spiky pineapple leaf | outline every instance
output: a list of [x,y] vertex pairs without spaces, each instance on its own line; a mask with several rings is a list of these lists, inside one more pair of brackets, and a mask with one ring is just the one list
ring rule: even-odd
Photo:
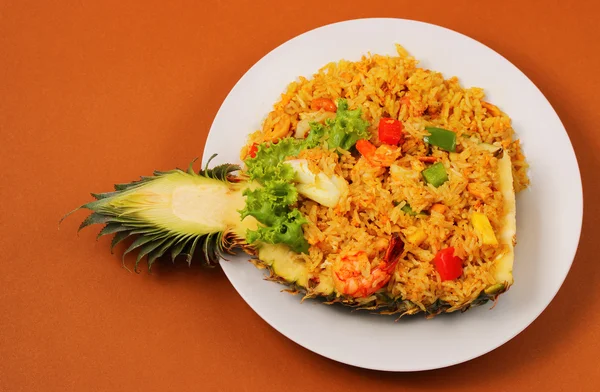
[[81,223],[81,224],[78,229],[78,231],[80,231],[84,228],[91,225],[96,224],[105,224],[110,222],[112,218],[110,216],[104,215],[95,212],[91,214]]
[[157,259],[161,257],[166,253],[167,249],[169,249],[177,239],[177,237],[172,237],[174,238],[167,239],[159,248],[152,251],[148,254],[148,259],[147,263],[148,265],[148,269],[150,272],[152,266]]
[[103,236],[113,234],[124,231],[129,230],[128,228],[120,224],[115,222],[111,222],[111,223],[106,224],[102,230],[98,233],[97,238],[98,239]]
[[134,240],[122,254],[123,262],[127,254],[136,252],[135,267],[136,272],[141,261],[146,256],[149,270],[157,259],[169,252],[173,261],[180,255],[184,255],[188,264],[192,262],[197,248],[204,256],[204,261],[209,265],[216,264],[224,253],[231,252],[233,245],[241,244],[242,239],[230,233],[196,230],[189,232],[179,232],[171,228],[168,220],[164,225],[150,220],[148,213],[161,202],[152,192],[157,187],[169,186],[169,182],[183,181],[193,185],[206,179],[231,184],[246,180],[243,175],[233,175],[241,168],[236,164],[222,164],[209,169],[209,165],[215,155],[209,159],[206,167],[195,172],[193,168],[195,160],[191,162],[187,170],[176,169],[168,171],[154,171],[152,176],[141,176],[138,180],[128,183],[114,184],[114,191],[102,193],[91,193],[94,200],[83,205],[63,217],[62,221],[73,212],[83,208],[92,212],[81,224],[78,230],[97,224],[105,225],[98,234],[97,238],[108,235],[113,235],[110,246],[111,254],[118,244],[130,237]]
[[122,232],[117,232],[114,236],[111,242],[110,249],[111,253],[113,253],[115,246],[124,240],[131,235],[131,231],[120,231]]
[[187,241],[183,241],[180,239],[171,249],[171,258],[173,262],[175,261],[176,257],[180,254],[187,243]]

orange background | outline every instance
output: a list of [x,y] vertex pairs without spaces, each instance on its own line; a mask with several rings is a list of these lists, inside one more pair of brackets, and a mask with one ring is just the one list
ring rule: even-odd
[[[276,2],[241,0],[169,1],[0,1],[0,248],[3,254],[0,275],[0,391],[352,391],[359,390],[480,391],[600,391],[600,312],[596,311],[600,300],[598,247],[600,119],[600,38],[595,1],[484,2],[448,1],[320,1]],[[506,345],[478,359],[446,369],[419,373],[397,374],[368,371],[336,363],[309,352],[285,338],[258,317],[236,293],[221,271],[165,263],[149,273],[131,274],[122,269],[119,258],[108,253],[108,239],[94,240],[97,230],[87,229],[77,237],[75,230],[84,213],[78,213],[57,231],[57,221],[65,212],[90,199],[88,191],[109,191],[114,182],[127,182],[154,170],[183,166],[201,153],[210,124],[225,96],[246,70],[270,50],[300,33],[331,22],[370,16],[402,17],[439,24],[471,36],[498,51],[526,73],[550,100],[567,128],[580,162],[586,198],[582,239],[573,268],[557,297],[536,322]]]

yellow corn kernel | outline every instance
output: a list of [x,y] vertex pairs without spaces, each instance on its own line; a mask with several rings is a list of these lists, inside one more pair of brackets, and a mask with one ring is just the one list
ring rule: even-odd
[[414,246],[419,246],[427,237],[426,233],[421,229],[419,229],[412,234],[408,236],[407,235],[407,240],[412,244],[416,245]]
[[481,238],[483,244],[487,244],[494,245],[498,244],[498,242],[490,222],[486,215],[478,212],[474,212],[471,217],[471,222],[475,230]]

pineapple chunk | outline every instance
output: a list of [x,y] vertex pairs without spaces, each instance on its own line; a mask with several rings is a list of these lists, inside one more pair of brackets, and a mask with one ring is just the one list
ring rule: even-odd
[[483,244],[497,245],[498,241],[494,233],[493,229],[489,220],[485,214],[477,212],[474,212],[471,217],[471,222],[475,230],[482,240]]
[[335,207],[339,201],[340,197],[347,187],[346,181],[342,178],[336,175],[329,177],[323,173],[315,174],[309,169],[308,162],[304,159],[298,159],[285,162],[291,166],[295,173],[296,188],[300,194],[319,203],[320,204],[327,207]]
[[296,283],[304,287],[308,286],[308,272],[304,264],[295,252],[291,251],[289,247],[283,244],[261,244],[259,248],[259,258],[272,268],[275,273],[280,277],[291,283]]
[[499,242],[508,246],[508,251],[496,259],[495,272],[495,277],[498,282],[505,282],[510,286],[513,282],[513,278],[512,271],[514,259],[514,251],[516,228],[516,207],[515,194],[513,184],[512,168],[510,156],[504,151],[503,156],[498,162],[498,166],[500,182],[499,189],[503,196],[504,200],[504,208],[505,214],[503,221],[502,228],[499,233]]
[[407,241],[416,246],[420,246],[427,237],[426,233],[421,229],[417,229],[414,233],[406,237]]
[[[273,244],[261,243],[258,249],[258,257],[263,263],[271,268],[276,275],[291,284],[295,284],[307,288],[309,284],[310,276],[305,264],[296,252],[291,251],[287,245],[281,244]],[[334,290],[334,285],[332,276],[327,270],[323,270],[318,275],[318,284],[312,289],[312,293],[320,295],[330,295]]]

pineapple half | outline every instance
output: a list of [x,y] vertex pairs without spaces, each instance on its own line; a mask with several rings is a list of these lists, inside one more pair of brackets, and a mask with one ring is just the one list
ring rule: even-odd
[[214,265],[226,254],[239,248],[256,257],[251,260],[257,267],[267,269],[270,273],[268,279],[288,285],[290,292],[304,294],[305,298],[323,298],[327,304],[337,303],[387,314],[411,315],[424,311],[430,317],[440,313],[462,310],[494,300],[512,285],[513,248],[515,235],[515,201],[510,157],[505,151],[499,165],[501,188],[505,202],[505,224],[498,237],[499,242],[508,245],[509,251],[496,261],[495,272],[497,283],[487,288],[474,300],[457,307],[438,301],[425,309],[401,298],[392,298],[384,289],[366,298],[353,298],[336,293],[332,277],[323,271],[316,279],[310,276],[306,267],[286,245],[261,243],[248,244],[245,239],[247,230],[255,230],[259,223],[251,215],[241,219],[239,211],[243,209],[245,204],[244,190],[261,186],[241,173],[238,165],[226,164],[195,172],[191,163],[186,172],[179,169],[163,172],[156,171],[153,175],[128,184],[117,184],[113,192],[92,195],[96,200],[78,207],[93,211],[80,225],[79,230],[94,224],[105,224],[104,228],[99,232],[98,237],[112,234],[111,252],[117,244],[129,237],[135,238],[122,256],[137,250],[135,265],[136,272],[142,258],[146,256],[149,270],[158,258],[168,254],[173,260],[183,254],[189,264],[197,251],[201,251],[207,264]]

